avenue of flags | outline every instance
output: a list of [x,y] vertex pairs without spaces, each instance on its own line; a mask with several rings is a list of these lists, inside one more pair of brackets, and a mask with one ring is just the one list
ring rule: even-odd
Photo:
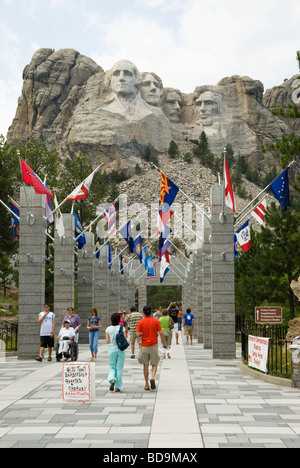
[[[170,239],[172,232],[169,223],[174,213],[171,209],[179,191],[184,192],[163,172],[158,167],[157,169],[161,176],[160,198],[157,217],[158,255],[158,262],[153,262],[153,255],[147,256],[147,246],[143,247],[141,235],[133,239],[131,229],[131,220],[117,230],[127,243],[131,254],[138,258],[146,273],[148,278],[156,278],[156,265],[160,265],[159,277],[162,284],[171,267],[171,256],[169,249],[173,245]],[[53,195],[47,185],[46,180],[42,181],[36,173],[23,159],[19,157],[22,179],[23,183],[33,186],[35,193],[46,196],[46,227],[55,220],[55,227],[61,239],[64,235],[63,216],[59,208],[66,202],[71,201],[82,200],[88,196],[94,176],[101,166],[99,166],[65,198],[63,202],[59,204],[55,193]],[[242,212],[235,216],[236,220],[249,207],[269,188],[279,202],[282,209],[286,211],[290,203],[289,180],[288,174],[289,166],[275,178]],[[243,253],[251,250],[251,241],[250,218],[235,230],[234,243],[235,256],[239,255],[237,245],[239,245]],[[224,203],[236,214],[236,203],[227,160],[225,154],[224,159],[224,174],[223,178],[224,188]],[[107,222],[107,235],[109,240],[116,231],[116,209],[115,202],[111,202],[102,213]],[[1,204],[5,206],[11,214],[12,241],[16,242],[20,219],[20,208],[15,202],[11,201],[9,209],[0,199]],[[265,197],[258,202],[249,213],[260,225],[266,227],[265,216],[267,202]],[[74,236],[79,250],[83,249],[86,240],[80,218],[72,206],[72,212],[74,216],[75,228]],[[110,241],[108,240],[108,255],[107,262],[111,270],[113,261]],[[101,241],[97,237],[95,257],[100,258]],[[126,259],[121,254],[119,258],[121,274],[124,274],[124,266]],[[54,210],[52,210],[52,200],[54,204]]]

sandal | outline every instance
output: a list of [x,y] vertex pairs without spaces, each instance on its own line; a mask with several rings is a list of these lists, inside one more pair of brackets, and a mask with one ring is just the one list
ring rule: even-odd
[[116,387],[115,392],[121,392],[121,390],[117,388]]
[[146,385],[144,388],[144,390],[149,391],[150,391],[149,385]]
[[114,391],[115,383],[115,381],[112,381],[109,389],[112,393]]
[[155,380],[153,379],[150,380],[151,389],[154,389],[152,390],[156,389],[156,387]]

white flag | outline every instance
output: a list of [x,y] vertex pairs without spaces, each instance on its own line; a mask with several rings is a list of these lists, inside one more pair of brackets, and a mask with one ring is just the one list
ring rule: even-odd
[[[55,227],[57,231],[60,238],[64,236],[65,232],[63,221],[62,213],[61,213],[60,209],[58,209],[55,214]],[[58,206],[58,204],[56,195],[55,193],[54,198],[55,208],[59,207]]]
[[99,165],[83,182],[78,185],[71,194],[67,197],[67,201],[73,201],[86,198],[88,195],[90,188],[92,184],[95,173],[100,169],[101,165]]
[[266,226],[265,219],[265,212],[267,205],[267,201],[266,199],[267,198],[263,199],[261,203],[256,207],[252,213],[252,216],[256,219],[258,223],[264,226]]

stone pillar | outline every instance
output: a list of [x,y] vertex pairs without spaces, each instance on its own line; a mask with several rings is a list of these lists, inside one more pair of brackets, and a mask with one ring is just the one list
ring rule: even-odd
[[[38,314],[44,309],[45,293],[45,264],[44,259],[46,243],[45,224],[45,196],[35,194],[33,187],[20,188],[20,222],[19,251],[20,255],[19,266],[19,327],[18,350],[18,359],[22,360],[31,359],[38,355],[40,346],[40,328],[38,324]],[[34,217],[34,224],[32,218],[28,218],[29,211]],[[25,189],[30,209],[28,209],[25,194]]]
[[197,315],[196,319],[197,335],[198,343],[203,343],[203,332],[204,334],[203,325],[204,320],[203,317],[203,302],[202,293],[203,295],[202,287],[203,277],[202,260],[203,262],[202,255],[202,249],[198,249],[200,250],[197,250],[197,293],[198,297],[197,304]]
[[108,277],[109,281],[108,285],[109,289],[109,301],[108,308],[110,316],[114,313],[118,312],[120,309],[120,304],[119,300],[120,292],[120,276],[118,270],[118,265],[114,263],[108,273]]
[[94,242],[94,234],[90,232],[85,233],[86,243],[82,250],[78,250],[78,265],[77,288],[77,312],[82,322],[82,326],[79,332],[80,339],[80,343],[87,344],[89,343],[89,333],[87,329],[87,323],[91,308],[94,307],[94,253],[95,249]]
[[61,327],[62,321],[67,312],[67,306],[74,306],[74,270],[75,266],[74,239],[74,218],[73,214],[63,214],[63,218],[65,233],[64,237],[60,238],[55,230],[54,268],[54,312],[56,316],[56,326],[57,332]]
[[202,252],[202,290],[203,324],[203,339],[204,349],[212,349],[212,330],[211,307],[211,244],[210,239],[211,228],[208,220],[204,215],[203,220],[204,230],[203,232],[204,240]]
[[212,253],[212,283],[211,287],[212,297],[212,336],[213,358],[232,359],[236,359],[235,332],[235,286],[234,263],[234,214],[229,208],[225,207],[225,222],[221,223],[220,216],[222,209],[223,194],[224,190],[223,186],[212,186],[211,191],[212,208],[211,231]]

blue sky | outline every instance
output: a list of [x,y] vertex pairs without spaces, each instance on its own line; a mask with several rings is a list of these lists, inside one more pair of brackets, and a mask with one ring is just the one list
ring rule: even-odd
[[0,0],[0,133],[5,135],[13,119],[22,87],[22,72],[36,50],[43,47],[56,49],[72,48],[93,59],[107,71],[116,61],[125,58],[135,63],[140,71],[154,71],[161,77],[165,86],[175,87],[186,93],[193,92],[196,86],[207,84],[215,84],[224,77],[236,74],[249,76],[262,81],[266,89],[278,85],[298,72],[295,51],[300,49],[300,2],[296,0],[254,0],[250,1],[240,0]]

